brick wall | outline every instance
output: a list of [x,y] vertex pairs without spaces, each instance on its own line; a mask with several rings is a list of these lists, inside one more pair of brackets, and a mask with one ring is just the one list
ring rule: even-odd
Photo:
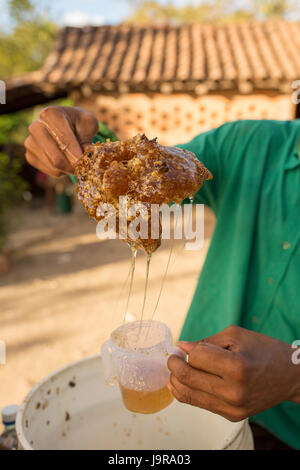
[[238,95],[233,93],[215,94],[198,97],[186,94],[173,94],[169,95],[157,94],[148,95],[140,93],[115,96],[92,95],[88,97],[80,97],[76,99],[76,105],[81,106],[95,113],[99,119],[106,123],[121,138],[127,138],[144,131],[148,138],[158,137],[160,143],[170,145],[187,141],[199,133],[218,126],[226,122],[241,119],[277,119],[281,120],[294,119],[296,111],[295,106],[292,102],[290,95],[266,92],[249,95]]

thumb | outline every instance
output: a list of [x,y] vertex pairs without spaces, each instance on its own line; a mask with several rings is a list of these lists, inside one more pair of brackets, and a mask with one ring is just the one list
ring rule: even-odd
[[87,152],[86,151],[90,146],[91,148],[91,146],[93,142],[92,141],[88,143],[81,143],[81,147],[83,148],[83,152]]
[[192,351],[198,344],[202,344],[203,346],[207,346],[212,345],[220,347],[224,349],[229,349],[232,345],[232,341],[229,340],[227,334],[223,332],[219,333],[198,341],[179,341],[177,346],[189,355]]
[[196,346],[199,342],[200,341],[190,341],[192,342],[184,341],[179,341],[178,343],[178,347],[183,350],[186,354],[190,354],[192,351]]

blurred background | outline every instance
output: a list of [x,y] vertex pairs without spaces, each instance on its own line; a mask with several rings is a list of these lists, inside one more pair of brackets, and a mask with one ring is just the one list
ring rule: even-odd
[[[19,403],[32,386],[45,375],[68,362],[96,353],[112,329],[122,323],[128,290],[129,248],[119,241],[100,241],[96,238],[94,222],[89,220],[77,203],[73,186],[68,177],[53,179],[29,166],[25,161],[23,143],[28,134],[28,125],[37,118],[41,109],[48,104],[76,105],[89,109],[122,139],[144,131],[148,137],[158,137],[160,142],[169,145],[186,142],[196,134],[236,119],[297,119],[300,115],[300,108],[291,101],[293,80],[300,79],[300,5],[296,0],[208,0],[204,1],[80,0],[0,0],[0,78],[6,85],[6,104],[0,104],[0,340],[6,343],[6,365],[0,365],[0,407],[10,402]],[[167,323],[177,338],[186,314],[214,227],[214,215],[205,211],[205,244],[200,253],[185,252],[181,242],[176,242],[156,318]],[[152,259],[146,316],[151,317],[157,298],[172,242],[165,242]],[[139,254],[133,295],[129,306],[130,318],[139,318],[144,288],[145,266],[143,254]]]

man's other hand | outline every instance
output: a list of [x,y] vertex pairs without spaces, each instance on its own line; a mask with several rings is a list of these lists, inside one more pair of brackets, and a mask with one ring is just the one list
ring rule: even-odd
[[175,398],[182,402],[206,409],[223,416],[231,421],[239,421],[276,405],[285,400],[300,403],[300,366],[293,364],[292,359],[293,350],[289,344],[264,335],[235,326],[231,326],[221,332],[202,341],[196,342],[180,342],[178,346],[189,355],[188,363],[176,356],[171,356],[168,361],[168,366],[171,373],[169,387]]
[[29,126],[30,136],[25,140],[26,158],[29,163],[41,171],[52,176],[57,177],[63,174],[73,174],[73,167],[82,155],[86,147],[92,143],[93,138],[96,134],[98,129],[98,122],[96,117],[88,111],[78,107],[50,106],[42,110],[38,119]]

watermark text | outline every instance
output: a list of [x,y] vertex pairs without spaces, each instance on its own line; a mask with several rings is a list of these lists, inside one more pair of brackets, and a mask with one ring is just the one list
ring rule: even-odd
[[107,203],[103,203],[98,206],[96,214],[99,219],[96,230],[98,239],[114,239],[119,238],[125,240],[130,240],[134,241],[140,239],[146,240],[148,239],[155,240],[159,239],[166,240],[171,240],[171,234],[172,220],[174,221],[173,226],[174,239],[178,240],[183,239],[187,240],[185,246],[186,250],[201,250],[204,240],[204,206],[201,204],[186,204],[182,205],[176,204],[171,205],[165,204],[152,204],[139,202],[134,204],[128,204],[127,196],[120,196],[118,210],[111,204]]

